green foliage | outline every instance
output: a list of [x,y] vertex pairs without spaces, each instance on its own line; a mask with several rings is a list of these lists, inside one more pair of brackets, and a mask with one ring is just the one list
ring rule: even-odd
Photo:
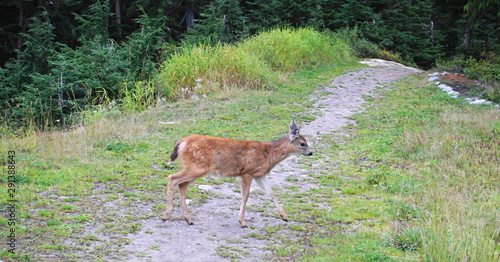
[[343,40],[314,30],[309,28],[291,29],[276,29],[266,32],[262,32],[258,35],[248,39],[240,45],[250,54],[258,57],[275,70],[287,72],[313,68],[319,65],[335,61],[345,60],[349,60],[349,53],[348,44]]
[[121,109],[125,112],[139,112],[144,110],[149,107],[154,105],[157,99],[157,93],[155,89],[154,82],[150,81],[141,81],[130,84],[124,83],[121,89],[122,94],[120,95]]
[[245,28],[243,12],[240,6],[240,1],[236,0],[216,0],[210,2],[206,8],[206,11],[200,14],[201,18],[196,25],[184,34],[185,42],[193,44],[202,43],[208,43],[212,44],[221,43],[231,43],[243,38],[245,35]]
[[271,86],[271,72],[261,61],[254,56],[250,56],[240,48],[233,46],[216,46],[200,45],[196,47],[186,48],[176,54],[163,65],[157,79],[162,86],[161,93],[168,98],[176,98],[180,97],[189,98],[195,95],[202,95],[215,90],[233,88],[231,87],[244,88],[265,88]]
[[363,32],[367,39],[377,44],[381,49],[391,50],[391,51],[402,54],[403,59],[409,62],[413,62],[419,65],[426,66],[430,66],[434,60],[435,57],[440,55],[441,46],[437,43],[440,37],[439,31],[429,31],[432,21],[429,21],[429,16],[423,14],[431,14],[433,5],[432,0],[423,0],[421,1],[383,1],[384,5],[381,10],[374,6],[374,10],[379,16],[374,18],[372,23],[365,24],[362,28]]
[[483,83],[481,87],[474,91],[479,94],[484,98],[499,104],[500,100],[500,56],[493,53],[484,53],[480,60],[470,56],[459,55],[448,59],[439,59],[436,66],[441,69],[457,72],[463,72],[468,78],[475,79]]
[[492,53],[488,56],[484,56],[484,59],[479,60],[471,58],[467,60],[463,69],[464,73],[470,78],[479,80],[485,83],[485,89],[483,95],[488,100],[498,103],[500,103],[500,56]]
[[[20,125],[31,125],[38,128],[65,127],[71,124],[72,114],[96,105],[107,104],[116,99],[124,99],[124,106],[129,110],[133,108],[141,110],[148,106],[143,103],[154,103],[155,99],[151,88],[138,91],[139,87],[151,87],[154,83],[143,85],[140,81],[154,78],[156,74],[157,53],[163,46],[165,31],[165,15],[151,18],[144,13],[136,22],[141,26],[139,30],[129,35],[126,42],[120,44],[109,37],[109,3],[98,1],[89,7],[89,13],[81,15],[75,14],[76,20],[80,22],[77,30],[82,33],[79,38],[80,46],[74,48],[55,42],[54,28],[46,13],[42,13],[41,18],[34,18],[28,33],[24,35],[25,39],[25,48],[20,54],[20,59],[6,64],[0,71],[0,81],[5,87],[0,93],[0,101],[2,108],[2,119],[14,127]],[[135,90],[121,90],[127,86],[122,83],[135,83]]]
[[237,45],[227,46],[220,45],[212,46],[204,44],[195,47],[185,48],[171,57],[162,67],[158,77],[158,80],[162,87],[161,91],[163,95],[170,98],[183,97],[188,98],[194,95],[204,95],[215,90],[226,89],[235,87],[245,89],[268,88],[272,87],[278,83],[279,74],[283,72],[291,72],[303,69],[313,69],[318,66],[336,61],[349,60],[350,55],[348,49],[348,45],[340,39],[309,29],[276,29],[268,32],[263,32],[256,36],[252,37]]
[[47,13],[43,12],[39,17],[32,18],[30,27],[28,33],[23,35],[26,39],[25,44],[25,49],[19,53],[19,59],[10,61],[2,71],[3,76],[0,80],[3,88],[0,91],[0,101],[3,112],[2,116],[5,120],[9,120],[10,124],[21,123],[27,125],[35,123],[41,123],[45,125],[51,125],[53,120],[55,120],[59,114],[59,107],[52,101],[57,101],[58,97],[57,81],[55,77],[47,74],[50,70],[50,66],[48,62],[55,53],[53,41],[55,37]]
[[96,2],[89,6],[88,13],[80,15],[75,13],[75,19],[81,24],[78,28],[80,32],[79,43],[85,43],[88,41],[94,41],[97,39],[101,41],[100,44],[105,46],[109,37],[109,20],[111,17],[110,9],[109,0],[105,0],[101,2],[101,0],[97,0]]
[[379,46],[363,37],[361,31],[357,25],[353,28],[346,28],[338,30],[333,34],[338,38],[342,39],[348,43],[350,48],[351,52],[358,57],[367,58],[378,58],[401,63],[405,63],[398,53],[394,54],[386,50],[382,50]]
[[[156,17],[150,17],[141,6],[139,9],[143,12],[139,18],[135,20],[140,26],[140,29],[134,32],[127,37],[127,41],[123,42],[120,51],[124,60],[126,60],[129,73],[136,81],[150,79],[156,76],[156,66],[160,59],[158,51],[163,49],[166,41],[165,36],[167,33],[166,23],[167,19],[165,15],[159,15]],[[158,13],[162,14],[161,8]]]

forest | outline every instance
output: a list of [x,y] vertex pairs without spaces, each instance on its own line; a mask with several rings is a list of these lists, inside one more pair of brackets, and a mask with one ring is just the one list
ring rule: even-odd
[[42,128],[65,128],[73,123],[78,112],[113,103],[125,97],[137,96],[137,90],[150,90],[151,96],[143,95],[138,99],[151,106],[159,99],[173,100],[180,96],[174,92],[163,92],[158,77],[164,63],[187,47],[200,46],[211,47],[236,44],[256,34],[277,28],[310,28],[326,34],[334,34],[349,43],[351,52],[357,56],[393,60],[425,69],[443,67],[463,73],[492,87],[484,96],[493,101],[500,101],[499,81],[500,69],[500,0],[283,0],[255,0],[251,1],[229,0],[113,0],[48,0],[28,1],[1,1],[0,34],[0,127],[6,129],[32,125]]

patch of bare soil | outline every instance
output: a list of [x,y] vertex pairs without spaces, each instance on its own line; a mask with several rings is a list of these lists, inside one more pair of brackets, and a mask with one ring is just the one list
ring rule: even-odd
[[[240,204],[240,190],[239,179],[232,183],[228,182],[203,189],[210,191],[208,200],[188,207],[195,225],[190,226],[182,219],[177,205],[171,221],[163,222],[156,216],[144,214],[145,218],[137,222],[141,224],[140,230],[127,236],[130,241],[128,245],[123,246],[121,251],[124,256],[118,259],[109,257],[104,259],[118,261],[240,261],[275,261],[271,247],[280,248],[280,239],[297,237],[298,232],[287,229],[291,225],[305,223],[293,221],[285,222],[280,219],[277,211],[270,198],[261,191],[254,182],[252,189],[245,218],[250,228],[241,229],[236,218]],[[380,60],[365,61],[370,67],[353,70],[332,80],[328,86],[320,87],[311,98],[316,104],[319,114],[314,121],[305,124],[300,131],[311,141],[311,147],[328,147],[321,142],[322,136],[329,133],[343,133],[342,129],[347,125],[356,123],[349,119],[352,115],[361,110],[366,96],[376,96],[378,90],[400,78],[422,71],[392,62]],[[313,179],[302,163],[307,163],[313,167],[324,164],[324,162],[308,163],[307,158],[292,156],[280,164],[267,176],[283,205],[283,199],[279,196],[286,193],[288,187],[293,186],[300,192],[309,192],[312,188],[319,187],[312,182]],[[272,232],[265,229],[270,227],[280,229]],[[149,210],[144,213],[152,212],[150,206]]]
[[441,81],[442,82],[446,84],[447,84],[453,88],[453,90],[458,92],[463,96],[470,97],[474,96],[470,92],[477,92],[484,89],[484,87],[481,87],[480,83],[478,83],[478,81],[466,78],[464,75],[458,74],[440,74],[439,77]]

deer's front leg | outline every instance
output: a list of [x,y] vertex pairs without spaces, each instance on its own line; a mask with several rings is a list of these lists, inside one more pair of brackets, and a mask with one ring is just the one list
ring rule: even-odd
[[238,219],[240,224],[242,228],[248,228],[244,219],[246,203],[248,199],[250,191],[251,181],[252,183],[252,177],[249,175],[242,175],[241,179],[242,181],[242,191],[241,189],[242,196],[242,200],[240,210],[238,215]]
[[274,191],[269,184],[265,175],[261,177],[255,178],[256,181],[259,185],[272,199],[277,208],[280,215],[285,222],[289,222],[286,214],[283,208],[279,202],[277,197]]

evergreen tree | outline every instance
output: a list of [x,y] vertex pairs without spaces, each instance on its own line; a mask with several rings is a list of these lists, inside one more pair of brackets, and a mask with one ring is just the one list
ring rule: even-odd
[[185,38],[186,42],[194,43],[205,42],[207,41],[213,43],[230,43],[241,39],[243,36],[248,35],[248,31],[246,27],[246,19],[241,8],[239,0],[214,0],[206,7],[206,11],[200,15],[201,19],[197,21],[193,28],[187,31]]
[[[410,62],[415,62],[418,64],[428,66],[433,63],[433,57],[439,54],[440,47],[431,38],[430,26],[433,15],[433,2],[429,0],[409,1],[381,0],[378,5],[374,6],[374,11],[378,14],[378,18],[374,18],[373,23],[367,23],[362,28],[365,36],[371,41],[376,43],[382,48],[396,52],[401,54],[402,58]],[[432,32],[434,38],[439,37],[439,31],[436,30]]]
[[276,27],[281,27],[290,26],[290,24],[287,20],[288,16],[287,11],[287,1],[275,0],[255,0],[247,3],[247,10],[249,22],[248,25],[248,29],[251,34],[259,33],[259,31],[266,30]]
[[127,62],[120,50],[121,46],[109,37],[108,21],[111,16],[109,9],[109,5],[98,0],[94,4],[90,6],[88,14],[81,15],[76,15],[76,18],[80,23],[78,30],[81,34],[79,38],[80,46],[74,49],[61,45],[61,50],[57,56],[52,62],[53,66],[52,74],[60,77],[59,85],[66,90],[66,96],[70,112],[75,108],[83,109],[88,105],[97,104],[117,98],[121,84],[126,81],[129,74],[129,70]]
[[29,27],[28,34],[21,34],[24,39],[24,50],[19,52],[19,59],[13,60],[7,63],[3,72],[5,76],[2,83],[3,87],[0,91],[0,101],[2,105],[4,118],[13,122],[27,122],[47,124],[52,124],[52,121],[60,117],[60,111],[58,105],[58,90],[56,84],[56,80],[49,74],[50,70],[50,66],[48,62],[55,53],[53,27],[46,12],[42,12],[39,17],[32,18]]
[[165,15],[163,15],[161,10],[158,11],[157,17],[149,17],[142,7],[139,9],[143,10],[143,14],[135,21],[142,26],[136,31],[129,35],[126,42],[122,44],[121,52],[123,57],[128,61],[128,66],[137,80],[150,79],[156,74],[156,65],[160,59],[159,54],[166,42],[165,35],[167,35],[167,30],[166,26],[167,19]]

